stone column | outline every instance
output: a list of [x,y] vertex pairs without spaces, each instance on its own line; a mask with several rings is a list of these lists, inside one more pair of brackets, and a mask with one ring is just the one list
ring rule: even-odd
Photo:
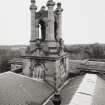
[[35,21],[35,15],[37,8],[35,4],[35,0],[31,0],[31,4],[30,8],[31,14],[31,42],[35,41],[37,37],[36,34],[35,23],[36,19]]
[[36,35],[35,39],[39,39],[39,21],[40,20],[36,19],[35,32],[35,37]]
[[56,12],[57,18],[57,40],[63,39],[62,38],[62,13],[63,9],[61,7],[61,3],[57,3],[57,8],[55,12]]
[[54,0],[50,0],[47,2],[48,12],[48,24],[47,31],[46,40],[50,41],[54,41],[55,40],[54,33],[54,13],[53,9],[55,4],[56,3],[52,1]]

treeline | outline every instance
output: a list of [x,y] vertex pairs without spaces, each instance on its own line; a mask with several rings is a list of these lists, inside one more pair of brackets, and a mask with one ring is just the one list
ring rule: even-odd
[[103,60],[104,62],[105,58],[105,45],[103,44],[96,43],[94,44],[88,44],[84,45],[86,44],[80,45],[65,45],[65,49],[64,50],[69,53],[70,60],[71,59],[82,59],[97,60]]
[[[75,45],[65,45],[64,49],[69,55],[70,59],[79,60],[85,59],[94,60],[101,60],[105,61],[105,46],[104,44],[94,43],[96,44],[91,44]],[[6,48],[5,47],[4,45],[1,49],[0,47],[0,73],[2,72],[9,71],[10,69],[10,63],[9,65],[8,60],[18,57],[21,55],[25,52],[26,46],[18,47],[19,46],[13,47],[13,45],[11,50],[11,46]]]

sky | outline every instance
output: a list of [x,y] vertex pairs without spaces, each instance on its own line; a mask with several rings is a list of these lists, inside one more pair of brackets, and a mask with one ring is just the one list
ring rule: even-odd
[[[55,0],[55,2],[61,2],[64,10],[63,13],[63,20],[62,31],[63,35],[62,36],[65,42],[65,44],[81,44],[100,43],[105,43],[105,0]],[[30,27],[30,12],[29,8],[30,4],[30,0],[0,0],[0,45],[10,45],[29,44],[30,36]],[[38,7],[38,11],[40,9],[41,5],[46,5],[47,0],[36,0],[36,3]]]

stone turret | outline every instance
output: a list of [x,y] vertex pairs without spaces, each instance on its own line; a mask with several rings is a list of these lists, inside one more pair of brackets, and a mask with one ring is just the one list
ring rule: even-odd
[[61,7],[61,3],[57,3],[57,7],[55,11],[57,18],[56,16],[57,20],[57,27],[58,25],[57,30],[57,40],[63,39],[62,38],[62,13],[63,9]]
[[31,4],[30,8],[31,14],[31,38],[30,43],[32,47],[35,41],[38,37],[37,33],[36,35],[36,30],[35,25],[36,27],[36,21],[35,16],[37,8],[35,4],[35,0],[31,0]]
[[36,9],[35,0],[31,0],[31,4],[30,8],[31,12],[31,37],[30,46],[25,56],[23,56],[24,60],[24,67],[23,74],[26,75],[27,75],[33,78],[41,79],[45,81],[56,90],[65,80],[68,74],[69,64],[69,60],[68,53],[67,55],[64,51],[64,46],[62,38],[62,13],[63,9],[61,7],[61,3],[58,3],[57,6],[56,10],[54,10],[55,2],[52,0],[48,0],[47,5],[47,10],[43,5],[39,11],[36,11]]
[[52,1],[54,0],[50,0],[47,2],[48,12],[48,26],[47,33],[46,40],[50,41],[54,41],[55,40],[54,35],[54,13],[53,9],[55,4],[56,3]]

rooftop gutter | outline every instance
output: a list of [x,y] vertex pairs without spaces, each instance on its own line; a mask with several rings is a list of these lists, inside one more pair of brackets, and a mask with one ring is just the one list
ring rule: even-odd
[[[46,105],[53,97],[55,95],[56,91],[54,91],[54,93],[49,96],[48,99],[45,100],[42,104],[42,105]],[[59,88],[58,87],[58,92],[59,92],[70,82],[71,78],[70,78],[66,81],[65,81],[63,85]],[[55,90],[55,88],[49,84],[47,82],[47,84]]]

